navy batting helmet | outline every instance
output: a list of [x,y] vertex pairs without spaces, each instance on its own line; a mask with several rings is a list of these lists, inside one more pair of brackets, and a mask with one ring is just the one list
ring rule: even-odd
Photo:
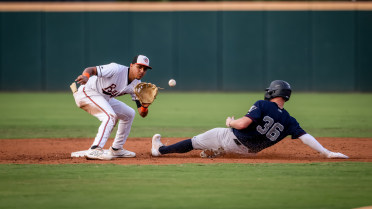
[[270,85],[266,90],[265,96],[265,100],[269,100],[276,97],[281,97],[286,101],[288,101],[291,95],[291,88],[288,82],[281,80],[273,80]]

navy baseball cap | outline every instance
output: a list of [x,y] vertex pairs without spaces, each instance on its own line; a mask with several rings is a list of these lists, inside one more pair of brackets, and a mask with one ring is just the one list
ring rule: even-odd
[[146,66],[146,67],[151,69],[153,68],[149,65],[150,63],[149,58],[143,55],[138,55],[134,57],[132,63],[133,64],[137,64]]

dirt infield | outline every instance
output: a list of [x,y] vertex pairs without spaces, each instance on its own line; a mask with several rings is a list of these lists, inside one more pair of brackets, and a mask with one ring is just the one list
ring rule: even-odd
[[[172,154],[159,157],[154,157],[150,156],[151,138],[129,138],[125,146],[126,149],[133,151],[137,153],[137,157],[133,158],[123,158],[110,161],[87,160],[84,158],[71,158],[70,155],[73,152],[88,149],[94,139],[2,139],[0,149],[0,164],[65,164],[98,163],[129,164],[163,164],[204,163],[298,163],[354,161],[365,162],[372,162],[372,138],[318,138],[319,142],[328,149],[334,151],[341,152],[349,156],[351,159],[327,159],[317,153],[305,145],[299,140],[286,139],[252,157],[245,157],[234,155],[229,155],[222,157],[207,159],[199,157],[200,151],[195,150],[191,152],[183,154]],[[185,138],[162,138],[163,143],[172,144]],[[112,144],[113,138],[106,143],[106,150]]]

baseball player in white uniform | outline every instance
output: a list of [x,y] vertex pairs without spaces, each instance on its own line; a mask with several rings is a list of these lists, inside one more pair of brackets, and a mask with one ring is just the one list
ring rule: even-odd
[[[75,81],[80,84],[78,91],[74,93],[74,98],[77,106],[102,121],[97,134],[92,145],[85,155],[87,159],[91,159],[110,160],[114,158],[125,157],[135,157],[136,154],[123,148],[131,129],[132,123],[135,116],[135,110],[124,103],[114,98],[122,95],[129,94],[132,96],[132,100],[136,102],[139,114],[143,117],[146,117],[148,113],[148,106],[142,106],[134,94],[134,87],[141,82],[140,78],[144,77],[148,69],[152,69],[149,64],[149,59],[143,55],[136,55],[129,67],[115,63],[86,68],[81,75],[79,75]],[[103,148],[107,141],[116,123],[119,123],[114,141],[108,152],[104,152]]]

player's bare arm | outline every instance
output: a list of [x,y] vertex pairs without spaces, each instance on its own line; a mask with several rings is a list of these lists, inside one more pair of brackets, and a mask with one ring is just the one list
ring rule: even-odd
[[91,76],[96,75],[97,75],[97,71],[96,67],[90,67],[86,68],[83,72],[81,76],[80,74],[75,81],[80,84],[82,85],[86,84]]
[[252,120],[248,117],[245,116],[235,120],[234,117],[227,117],[226,122],[226,126],[229,127],[234,128],[239,130],[247,128],[252,122]]

